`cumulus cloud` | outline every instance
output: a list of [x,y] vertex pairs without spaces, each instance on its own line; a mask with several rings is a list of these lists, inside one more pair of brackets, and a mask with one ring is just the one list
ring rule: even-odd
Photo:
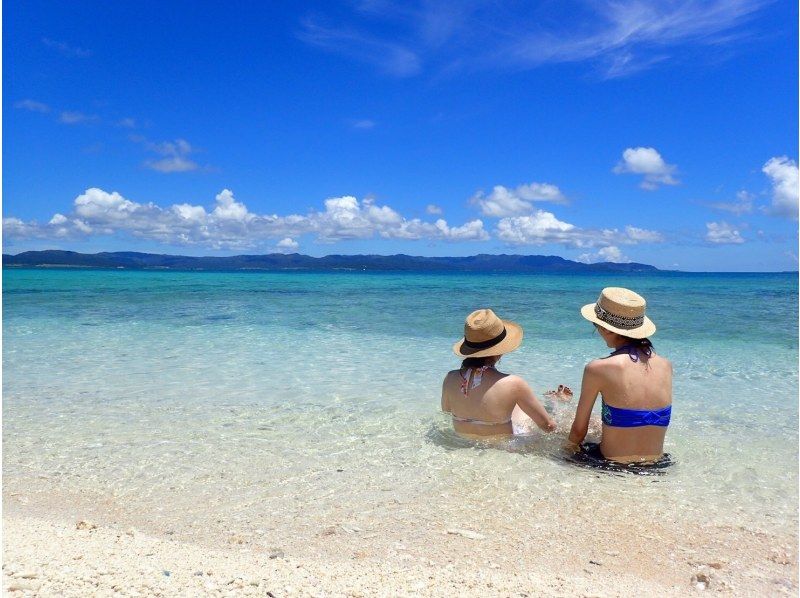
[[706,223],[707,231],[706,236],[706,240],[715,244],[740,244],[745,242],[745,238],[741,237],[740,232],[731,225],[723,221],[721,222],[712,222]]
[[626,263],[631,261],[628,257],[624,255],[618,247],[612,245],[601,248],[596,253],[585,253],[580,255],[577,259],[577,261],[585,263],[610,262],[617,263]]
[[111,235],[121,233],[165,243],[181,245],[200,245],[215,248],[250,248],[268,240],[280,239],[276,245],[281,249],[296,249],[295,237],[312,233],[319,242],[374,238],[423,239],[450,241],[482,241],[490,238],[479,219],[458,226],[450,226],[443,218],[432,222],[405,218],[389,206],[376,204],[373,199],[357,200],[353,195],[325,199],[323,211],[311,211],[304,215],[264,215],[251,212],[244,203],[236,200],[232,191],[224,189],[216,196],[213,208],[208,211],[204,206],[185,203],[162,207],[152,203],[140,203],[127,199],[117,192],[108,192],[98,188],[90,188],[74,199],[72,213],[56,213],[46,225],[25,221],[12,217],[3,220],[4,233],[9,237],[33,238],[80,237],[90,235]]
[[478,219],[470,221],[459,227],[449,227],[444,219],[438,219],[435,224],[436,228],[440,233],[442,238],[451,241],[483,241],[489,239],[489,235],[485,232],[482,221]]
[[656,149],[647,147],[637,147],[624,150],[622,159],[613,169],[614,174],[622,174],[627,173],[644,175],[639,187],[646,190],[655,190],[661,185],[676,185],[680,182],[673,176],[677,169],[675,165],[667,164]]
[[797,219],[798,213],[799,176],[797,163],[785,156],[771,158],[761,169],[769,177],[772,185],[772,200],[768,211],[775,215]]
[[279,251],[288,253],[296,251],[299,247],[299,243],[290,237],[285,237],[276,244],[276,247]]
[[480,208],[482,215],[492,217],[503,217],[529,214],[535,201],[545,201],[555,203],[566,203],[566,198],[557,186],[547,183],[533,183],[520,185],[513,189],[500,185],[495,186],[490,194],[485,195],[483,191],[478,192],[469,200]]
[[434,204],[428,204],[426,207],[426,213],[430,215],[440,215],[443,213],[442,209],[438,206]]
[[33,100],[29,99],[25,99],[15,103],[16,108],[22,109],[34,112],[46,113],[50,111],[50,107],[46,104]]
[[622,231],[616,229],[584,229],[557,219],[554,214],[540,209],[530,215],[504,218],[499,221],[495,233],[499,239],[513,245],[542,245],[552,243],[581,248],[604,247],[621,244],[632,245],[643,243],[658,243],[664,240],[660,232],[628,226]]
[[574,225],[560,221],[552,213],[537,209],[532,215],[503,218],[497,223],[497,237],[504,241],[516,245],[529,244],[537,245],[553,242],[563,242],[570,238],[566,233],[575,229]]

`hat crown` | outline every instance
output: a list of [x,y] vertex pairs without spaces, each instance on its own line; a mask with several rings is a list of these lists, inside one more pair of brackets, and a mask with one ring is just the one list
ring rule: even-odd
[[637,318],[645,315],[646,303],[644,298],[638,294],[628,289],[617,287],[607,287],[602,290],[600,296],[597,301],[598,306],[611,314],[625,318]]
[[464,336],[467,341],[477,343],[488,341],[496,338],[502,333],[505,327],[502,320],[490,309],[479,309],[469,314],[465,320],[464,331]]

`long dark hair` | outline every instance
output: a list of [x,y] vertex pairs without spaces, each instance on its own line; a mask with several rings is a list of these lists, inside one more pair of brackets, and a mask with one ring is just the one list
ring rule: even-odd
[[476,358],[472,357],[464,359],[462,362],[461,367],[462,369],[471,368],[482,367],[489,364],[496,363],[496,356],[485,356]]

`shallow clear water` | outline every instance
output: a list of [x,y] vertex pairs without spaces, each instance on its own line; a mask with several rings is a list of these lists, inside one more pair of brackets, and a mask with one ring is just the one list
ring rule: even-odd
[[[522,500],[586,499],[634,513],[647,504],[674,510],[684,517],[769,527],[796,521],[798,458],[798,299],[796,275],[457,275],[337,273],[239,273],[7,270],[3,274],[3,472],[8,489],[42,477],[67,490],[97,489],[159,517],[264,524],[264,513],[280,511],[285,520],[323,520],[332,512],[364,525],[378,517],[427,519],[459,497],[474,507],[512,508]],[[666,444],[677,464],[657,479],[595,473],[565,463],[558,449],[564,436],[532,434],[497,447],[482,446],[457,438],[439,409],[440,378],[459,363],[449,351],[469,310],[487,306],[525,326],[523,348],[503,358],[500,369],[525,376],[539,395],[563,382],[577,389],[585,362],[608,351],[577,310],[609,285],[631,287],[648,298],[648,313],[660,329],[653,339],[657,350],[674,362],[675,374],[673,417]],[[549,405],[564,428],[570,426],[572,405]]]

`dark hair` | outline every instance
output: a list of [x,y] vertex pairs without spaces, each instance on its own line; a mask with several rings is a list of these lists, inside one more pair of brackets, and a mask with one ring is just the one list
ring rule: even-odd
[[[630,348],[629,353],[633,361],[638,361],[639,353],[643,355],[645,360],[650,358],[654,349],[652,342],[648,338],[636,339],[623,336],[626,342],[626,346]],[[634,358],[634,351],[636,354],[636,358]]]
[[467,358],[462,361],[461,368],[470,368],[481,367],[487,365],[487,361],[498,356],[487,356],[483,357],[479,357],[475,358],[473,357]]
[[632,345],[641,350],[650,350],[654,349],[652,342],[647,338],[636,339],[628,337],[621,335],[625,340],[627,345]]

